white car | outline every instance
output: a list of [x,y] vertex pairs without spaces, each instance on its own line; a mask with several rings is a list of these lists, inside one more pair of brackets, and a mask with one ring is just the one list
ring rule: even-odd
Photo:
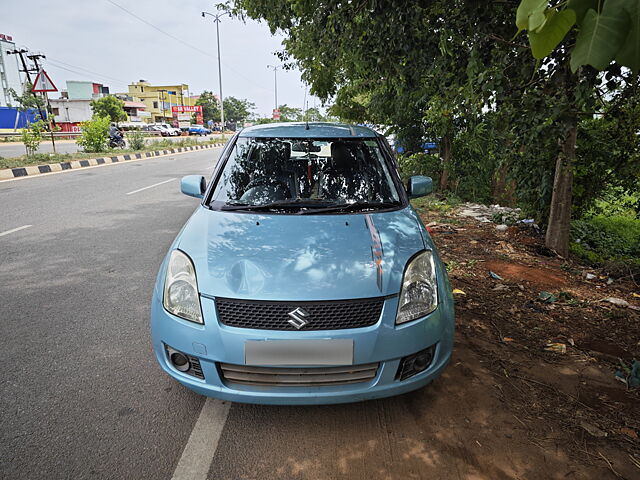
[[158,131],[160,132],[162,136],[177,136],[181,134],[181,130],[170,126],[166,124],[157,124],[152,127],[154,131]]

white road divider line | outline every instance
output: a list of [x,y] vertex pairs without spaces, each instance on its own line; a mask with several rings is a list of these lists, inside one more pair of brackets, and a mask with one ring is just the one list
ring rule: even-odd
[[0,233],[0,237],[16,232],[32,227],[32,225],[25,225],[23,226],[22,226]]
[[207,398],[204,404],[172,477],[172,480],[206,480],[225,423],[230,409],[230,402],[225,402],[217,399]]
[[158,186],[172,181],[176,179],[175,178],[171,178],[171,179],[161,182],[145,187],[126,193],[126,195],[130,195]]

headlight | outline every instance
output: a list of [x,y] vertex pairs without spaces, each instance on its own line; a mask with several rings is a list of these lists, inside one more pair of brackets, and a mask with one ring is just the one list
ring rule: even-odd
[[430,313],[436,309],[438,302],[438,297],[436,276],[433,255],[431,251],[426,251],[413,258],[407,267],[404,275],[402,287],[400,295],[396,320],[396,324],[408,322],[424,316]]
[[203,323],[194,266],[189,257],[179,250],[172,250],[165,279],[163,304],[165,309],[171,313],[184,319],[199,323]]

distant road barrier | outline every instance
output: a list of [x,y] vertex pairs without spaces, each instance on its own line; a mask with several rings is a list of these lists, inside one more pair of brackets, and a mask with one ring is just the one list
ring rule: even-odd
[[[54,132],[54,139],[73,139],[78,138],[81,134],[81,132]],[[21,132],[11,132],[9,133],[0,133],[0,144],[7,139],[10,139],[10,141],[19,141],[21,136]],[[157,131],[143,131],[144,136],[155,137],[162,135]],[[50,132],[43,132],[43,142],[50,138]],[[131,131],[125,131],[125,137],[127,134]]]

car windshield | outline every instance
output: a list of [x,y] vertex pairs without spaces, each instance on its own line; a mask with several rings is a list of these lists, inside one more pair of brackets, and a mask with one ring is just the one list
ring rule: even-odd
[[210,205],[225,209],[270,209],[308,209],[313,208],[330,210],[334,207],[348,206],[351,212],[359,205],[362,209],[387,208],[400,204],[399,196],[377,142],[373,139],[317,139],[255,138],[239,137],[215,186]]

